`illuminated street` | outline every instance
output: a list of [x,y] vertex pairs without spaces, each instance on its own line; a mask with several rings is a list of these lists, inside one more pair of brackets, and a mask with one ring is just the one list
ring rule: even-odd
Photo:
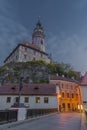
[[12,130],[26,130],[24,129],[29,130],[81,130],[81,114],[79,113],[63,113],[61,114],[56,114],[49,116],[39,118],[41,119],[36,120],[21,124],[17,126],[14,126],[14,129],[13,127],[9,129]]

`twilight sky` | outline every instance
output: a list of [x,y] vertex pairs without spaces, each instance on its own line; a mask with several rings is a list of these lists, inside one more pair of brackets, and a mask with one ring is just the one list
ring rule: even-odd
[[17,44],[24,40],[27,40],[31,42],[31,37],[33,29],[37,21],[38,16],[40,16],[41,22],[43,24],[46,36],[46,49],[48,53],[52,53],[52,58],[53,56],[54,61],[62,62],[72,64],[70,65],[78,71],[81,71],[83,74],[87,69],[87,0],[0,0],[0,65],[3,65],[4,60]]

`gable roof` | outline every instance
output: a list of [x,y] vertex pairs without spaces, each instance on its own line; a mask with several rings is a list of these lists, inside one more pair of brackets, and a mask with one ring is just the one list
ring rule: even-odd
[[[24,85],[21,91],[21,94],[24,95],[55,95],[56,93],[56,85],[50,84],[30,84],[28,85]],[[18,95],[19,93],[19,84],[6,84],[0,87],[0,95]]]

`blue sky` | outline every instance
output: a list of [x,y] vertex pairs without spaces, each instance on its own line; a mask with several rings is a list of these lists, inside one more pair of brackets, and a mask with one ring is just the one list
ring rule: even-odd
[[87,0],[0,0],[0,65],[2,65],[4,60],[15,46],[19,43],[24,40],[27,40],[31,42],[31,37],[33,29],[37,21],[38,16],[40,16],[41,21],[44,27],[45,32],[46,36],[45,45],[46,43],[46,49],[48,53],[52,53],[52,58],[53,56],[54,61],[69,63],[70,64],[78,71],[84,72],[87,71],[87,20]]

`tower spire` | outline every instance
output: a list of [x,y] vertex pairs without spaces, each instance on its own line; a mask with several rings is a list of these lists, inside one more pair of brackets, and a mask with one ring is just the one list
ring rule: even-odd
[[39,15],[38,20],[34,29],[32,36],[32,43],[38,45],[40,47],[41,51],[44,51],[45,53],[45,44],[44,46],[45,41],[44,43],[45,39],[44,30],[42,25],[40,21],[40,17]]

